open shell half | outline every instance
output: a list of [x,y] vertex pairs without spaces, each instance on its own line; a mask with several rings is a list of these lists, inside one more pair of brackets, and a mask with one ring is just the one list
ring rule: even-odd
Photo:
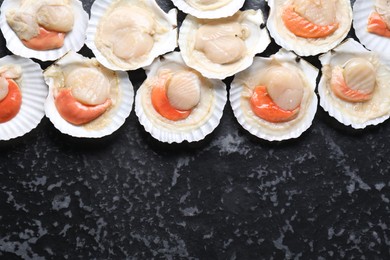
[[[226,85],[222,81],[205,78],[197,72],[186,66],[181,57],[179,52],[174,52],[157,59],[147,70],[147,78],[137,92],[135,103],[135,110],[140,122],[149,133],[156,139],[162,142],[173,143],[180,143],[184,141],[193,142],[204,139],[206,135],[210,134],[218,125],[222,116],[227,97]],[[154,107],[152,100],[152,92],[156,82],[162,75],[168,73],[173,76],[182,73],[188,73],[191,77],[182,78],[184,84],[176,84],[179,86],[194,86],[195,83],[200,91],[199,95],[192,91],[193,95],[197,95],[200,99],[187,118],[181,120],[175,121],[168,119],[160,114]],[[188,97],[188,89],[182,89],[184,95]],[[196,83],[188,81],[189,79],[196,81]]]
[[[320,97],[320,104],[329,115],[335,118],[341,123],[345,125],[350,126],[356,129],[362,129],[369,125],[376,125],[383,122],[389,118],[390,114],[390,66],[380,59],[378,55],[366,49],[353,39],[349,39],[331,51],[319,57],[322,64],[322,76],[319,85],[318,90]],[[350,59],[361,58],[369,62],[374,67],[375,87],[371,99],[364,102],[348,102],[337,97],[331,89],[332,70],[339,68],[344,68]],[[357,76],[365,75],[362,70]]]
[[[269,58],[256,57],[252,66],[236,75],[231,85],[230,94],[230,102],[235,116],[242,127],[255,136],[270,141],[280,141],[299,137],[305,131],[310,127],[316,112],[318,103],[317,98],[314,92],[316,85],[316,79],[319,71],[309,63],[298,57],[291,52],[281,49],[279,52]],[[301,99],[299,112],[294,119],[283,122],[270,122],[257,116],[251,107],[250,100],[256,87],[265,83],[260,83],[267,74],[269,69],[275,66],[283,68],[294,73],[303,84],[303,94]],[[297,84],[297,82],[290,82],[286,84]]]
[[22,105],[17,115],[9,121],[4,123],[0,123],[0,140],[7,140],[21,136],[29,132],[36,127],[44,116],[44,103],[48,93],[47,87],[42,76],[42,70],[38,64],[29,59],[20,57],[13,55],[7,56],[0,59],[0,66],[11,65],[17,65],[21,67],[22,77],[17,81],[22,95]]
[[[31,49],[25,46],[7,22],[6,17],[7,12],[14,9],[18,9],[23,1],[24,0],[5,0],[2,5],[1,8],[0,24],[1,30],[6,40],[7,48],[13,53],[20,56],[28,58],[35,58],[44,61],[50,61],[55,60],[63,56],[69,51],[79,51],[83,46],[85,42],[85,34],[87,29],[89,16],[83,8],[81,1],[77,0],[70,0],[70,4],[73,11],[74,19],[74,24],[72,30],[65,35],[64,45],[60,48],[51,50],[39,51]],[[42,3],[46,3],[50,4],[50,1],[44,0],[38,1],[30,1],[30,4],[38,5],[42,5]],[[37,9],[35,6],[33,9]]]
[[[134,97],[134,92],[133,87],[126,72],[119,72],[111,71],[105,68],[94,58],[90,59],[73,52],[69,53],[45,70],[44,75],[46,83],[49,87],[49,94],[45,103],[45,109],[46,115],[58,130],[65,134],[75,137],[90,138],[100,138],[111,134],[122,126],[129,115],[131,111]],[[81,71],[86,68],[92,68],[103,72],[105,76],[110,76],[106,79],[110,82],[109,96],[112,101],[110,108],[94,120],[88,123],[80,125],[76,125],[69,122],[62,117],[57,109],[55,102],[55,96],[61,88],[66,88],[68,75],[77,70]]]

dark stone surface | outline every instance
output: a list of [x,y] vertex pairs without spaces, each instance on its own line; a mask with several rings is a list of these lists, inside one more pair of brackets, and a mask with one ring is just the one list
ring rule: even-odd
[[[133,111],[123,127],[111,136],[97,140],[75,139],[62,134],[45,117],[37,128],[23,137],[7,142],[0,142],[0,259],[146,259],[155,258],[177,259],[181,258],[202,259],[336,259],[347,258],[370,259],[390,259],[390,182],[389,121],[377,126],[358,131],[342,126],[319,107],[312,127],[297,140],[273,143],[257,140],[240,127],[233,115],[231,108],[227,104],[220,126],[203,141],[193,144],[167,145],[155,141],[140,125]],[[145,77],[143,70],[129,73],[136,90]],[[246,7],[253,5],[265,7],[264,1],[247,1]],[[9,54],[1,37],[0,42],[1,56]],[[266,55],[273,53],[279,48],[274,44],[267,50]],[[92,1],[83,1],[87,11]],[[91,52],[84,48],[81,53],[91,56]],[[308,59],[318,66],[316,56]]]

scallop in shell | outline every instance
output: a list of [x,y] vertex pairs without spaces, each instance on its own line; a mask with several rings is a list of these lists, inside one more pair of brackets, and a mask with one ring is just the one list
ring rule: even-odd
[[55,127],[63,133],[76,137],[97,138],[109,135],[115,131],[122,125],[131,112],[134,94],[132,85],[126,72],[115,72],[108,69],[99,64],[95,58],[90,59],[73,52],[69,53],[45,70],[44,75],[47,85],[49,85],[49,94],[45,104],[45,108],[46,116],[51,120]]
[[177,10],[173,9],[166,13],[162,10],[154,0],[96,0],[92,6],[91,11],[92,15],[88,25],[86,45],[92,50],[96,57],[104,66],[113,70],[133,70],[150,65],[155,58],[167,52],[174,50],[177,46]]
[[20,57],[13,55],[0,58],[0,140],[7,140],[22,136],[37,127],[44,115],[44,104],[48,91],[43,79],[41,67],[30,59]]
[[388,119],[390,115],[390,67],[380,60],[378,55],[365,49],[362,45],[352,39],[349,39],[332,51],[325,54],[320,57],[323,68],[318,90],[320,97],[320,105],[333,117],[343,124],[358,129],[362,129],[369,125],[376,125]]
[[237,12],[244,4],[245,0],[172,0],[175,6],[176,6],[181,10],[186,13],[198,18],[211,19],[226,17],[230,16]]
[[261,10],[248,10],[238,12],[230,17],[210,20],[208,19],[199,19],[189,15],[185,19],[180,29],[179,40],[179,44],[183,58],[187,65],[202,73],[203,76],[210,78],[223,79],[245,69],[251,65],[256,54],[264,51],[270,42],[270,38],[266,29],[259,26],[264,22]]
[[288,50],[294,51],[297,54],[303,56],[316,55],[328,51],[338,45],[347,35],[350,30],[352,19],[352,8],[349,0],[267,0],[270,7],[270,14],[267,22],[267,26],[271,35],[279,45]]
[[147,78],[137,92],[135,104],[135,110],[140,122],[149,133],[156,139],[162,142],[173,143],[173,142],[180,143],[184,141],[192,142],[201,140],[215,129],[220,121],[227,98],[226,86],[222,81],[204,78],[201,74],[185,65],[179,52],[173,52],[155,61],[147,70]]
[[[354,16],[353,25],[356,35],[362,44],[369,49],[375,51],[381,55],[386,56],[390,58],[390,0],[357,0],[354,4],[353,12]],[[379,33],[369,32],[368,28],[370,19],[374,27],[378,27]],[[375,18],[375,14],[379,18],[377,19]],[[382,16],[384,21],[380,22],[383,19],[381,19]],[[379,34],[381,30],[383,33]]]
[[59,58],[71,50],[75,51],[79,51],[84,44],[86,31],[88,23],[88,15],[83,8],[82,3],[78,0],[5,0],[1,7],[1,16],[0,18],[1,30],[6,40],[8,49],[15,54],[23,57],[34,58],[44,61],[55,60]]
[[310,64],[292,53],[282,49],[278,53],[268,58],[256,57],[252,66],[236,75],[231,85],[230,94],[230,102],[235,116],[240,124],[248,131],[252,134],[262,139],[270,141],[279,141],[298,137],[311,126],[317,107],[317,98],[314,92],[316,85],[316,78],[318,74],[318,70]]

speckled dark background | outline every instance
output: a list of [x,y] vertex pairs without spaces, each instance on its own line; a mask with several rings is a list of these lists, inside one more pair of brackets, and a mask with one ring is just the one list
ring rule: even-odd
[[[143,130],[133,111],[122,128],[111,136],[97,140],[75,139],[62,134],[45,117],[37,128],[25,136],[12,141],[0,142],[0,259],[182,259],[342,259],[390,259],[390,157],[389,144],[390,122],[358,131],[342,126],[319,108],[311,128],[296,140],[274,143],[257,140],[240,127],[233,115],[231,108],[227,105],[220,126],[203,141],[193,144],[168,145],[159,143]],[[129,73],[136,90],[145,78],[144,72],[140,70]],[[267,13],[266,4],[262,1],[247,1],[246,7],[262,8]],[[2,36],[0,42],[0,56],[8,54]],[[273,43],[263,55],[273,54],[279,48]],[[90,57],[91,53],[85,46],[80,53]],[[84,1],[84,7],[89,11],[92,0]],[[169,1],[158,1],[166,7],[172,6]],[[317,58],[308,59],[318,66]]]

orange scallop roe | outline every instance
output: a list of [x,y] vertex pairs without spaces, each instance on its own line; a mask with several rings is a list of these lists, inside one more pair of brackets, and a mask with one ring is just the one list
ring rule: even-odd
[[305,38],[321,38],[326,37],[332,34],[338,29],[339,25],[338,23],[334,23],[329,25],[324,26],[312,23],[308,20],[300,15],[295,11],[293,7],[289,6],[290,7],[285,8],[282,15],[282,19],[285,25],[291,32],[297,36]]
[[55,98],[55,105],[62,118],[71,123],[75,125],[80,125],[88,123],[92,121],[100,116],[110,107],[112,103],[111,99],[107,99],[104,103],[97,105],[85,105],[76,100],[73,96],[70,89],[62,89]]
[[192,110],[179,110],[175,108],[171,105],[167,96],[166,87],[170,77],[169,75],[161,75],[156,81],[153,87],[151,94],[151,98],[152,104],[154,108],[159,114],[165,118],[173,121],[177,121],[185,119],[190,115]]
[[39,31],[40,29],[39,34],[35,37],[28,40],[22,40],[22,43],[28,48],[40,51],[56,49],[61,48],[64,44],[65,33],[58,32],[52,31],[47,30],[40,26]]
[[259,117],[269,122],[276,123],[286,122],[292,120],[297,116],[300,109],[300,106],[292,110],[285,110],[281,108],[277,105],[275,103],[270,97],[265,86],[256,86],[250,100],[251,108],[254,113]]
[[17,115],[20,110],[22,102],[22,96],[19,88],[16,82],[11,79],[7,79],[8,83],[8,93],[6,97],[2,100],[0,102],[0,123],[4,123],[11,120],[13,118]]
[[390,29],[385,21],[377,12],[373,12],[369,17],[368,20],[367,31],[378,35],[386,37],[390,37]]

